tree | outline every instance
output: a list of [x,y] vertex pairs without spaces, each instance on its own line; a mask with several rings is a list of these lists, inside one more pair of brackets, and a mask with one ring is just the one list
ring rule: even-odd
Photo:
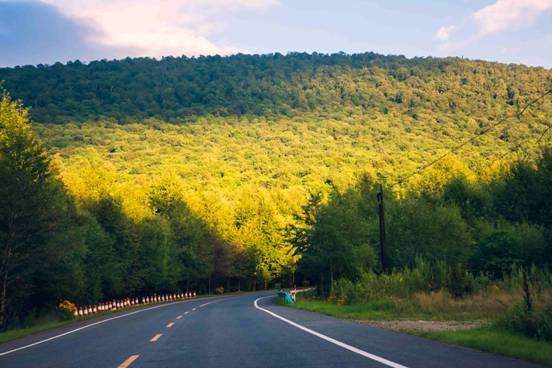
[[360,190],[350,189],[344,193],[333,192],[328,204],[317,211],[317,218],[312,230],[309,247],[305,251],[301,264],[306,274],[312,279],[318,280],[324,290],[326,285],[340,278],[357,279],[364,271],[371,270],[375,264],[375,254],[374,250],[375,218],[365,218],[366,214],[362,205],[363,199]]
[[172,231],[176,255],[180,269],[181,281],[185,282],[186,290],[190,286],[190,282],[201,280],[210,280],[213,270],[213,239],[210,235],[208,225],[192,211],[182,198],[182,190],[179,181],[174,177],[166,177],[159,183],[151,188],[149,195],[149,203],[154,213],[166,219],[170,224]]
[[34,308],[40,308],[55,298],[64,285],[56,285],[58,292],[52,294],[52,279],[39,277],[48,276],[64,270],[65,266],[72,268],[70,264],[77,252],[68,255],[63,252],[76,249],[63,248],[68,245],[70,230],[62,228],[67,225],[71,228],[68,217],[70,205],[66,199],[62,185],[57,181],[46,152],[34,135],[29,125],[27,112],[19,102],[11,101],[8,95],[3,95],[0,102],[0,200],[0,244],[1,250],[0,273],[0,325],[6,326],[9,315],[16,315],[33,297],[33,293],[47,294],[45,299],[35,298],[30,305]]

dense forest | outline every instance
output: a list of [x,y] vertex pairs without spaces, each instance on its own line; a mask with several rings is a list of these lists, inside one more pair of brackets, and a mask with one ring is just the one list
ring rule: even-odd
[[[96,61],[85,64],[78,61],[63,64],[28,66],[0,69],[0,78],[14,98],[23,100],[30,109],[35,121],[53,123],[94,120],[109,118],[119,122],[127,122],[152,117],[170,121],[187,121],[195,116],[213,115],[222,116],[244,115],[265,116],[287,116],[309,112],[321,113],[366,111],[406,115],[418,120],[439,119],[436,123],[452,123],[449,119],[454,118],[457,124],[486,125],[498,112],[514,111],[529,98],[543,91],[550,82],[550,73],[547,69],[450,58],[407,58],[400,56],[385,56],[372,53],[356,54],[318,54],[294,53],[290,54],[215,56],[194,58],[180,57],[168,57],[158,60],[147,58],[128,59],[117,61]],[[439,116],[426,116],[434,112]]]
[[[133,59],[20,67],[0,69],[0,78],[7,93],[0,104],[0,228],[2,295],[0,310],[3,328],[26,323],[54,309],[65,298],[82,305],[112,298],[191,289],[203,292],[241,290],[307,283],[319,285],[322,292],[341,279],[357,282],[368,275],[414,268],[422,263],[439,264],[447,273],[446,285],[455,296],[470,292],[477,276],[499,281],[518,267],[546,269],[552,266],[552,158],[550,132],[552,117],[551,72],[545,69],[450,58],[407,58],[369,54],[305,54],[187,58]],[[379,260],[376,189],[380,182],[384,187],[387,221],[387,270],[382,270]],[[417,171],[463,141],[468,143],[421,172]]]

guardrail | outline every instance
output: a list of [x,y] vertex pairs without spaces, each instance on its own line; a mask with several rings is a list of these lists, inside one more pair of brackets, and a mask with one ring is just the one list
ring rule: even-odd
[[293,288],[288,290],[288,291],[284,290],[280,290],[278,293],[279,296],[283,297],[285,301],[289,304],[294,304],[296,300],[296,294],[302,292],[310,291],[316,289],[313,287],[309,288]]
[[140,305],[145,305],[155,303],[161,303],[169,301],[174,301],[192,298],[196,296],[196,292],[183,292],[179,293],[162,294],[160,295],[155,294],[150,296],[140,297],[129,297],[121,299],[115,299],[110,301],[102,302],[96,304],[77,307],[73,313],[75,317],[80,317],[106,311],[114,311],[120,309],[132,307]]

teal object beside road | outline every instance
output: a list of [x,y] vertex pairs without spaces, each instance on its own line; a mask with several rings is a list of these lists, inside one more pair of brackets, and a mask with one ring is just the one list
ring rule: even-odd
[[280,290],[278,293],[278,295],[284,299],[287,304],[294,304],[295,302],[291,295],[288,291]]
[[285,292],[285,299],[288,304],[294,304],[294,301],[289,292]]

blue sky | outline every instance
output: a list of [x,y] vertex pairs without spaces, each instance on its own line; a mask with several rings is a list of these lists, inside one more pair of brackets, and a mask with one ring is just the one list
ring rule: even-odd
[[192,55],[302,51],[334,52],[343,51],[348,53],[370,51],[386,54],[402,54],[408,56],[456,56],[540,66],[552,69],[552,0],[518,0],[394,1],[342,0],[338,1],[312,0],[123,0],[44,0],[38,1],[0,0],[0,66],[62,62],[78,59],[82,61],[140,56]]

